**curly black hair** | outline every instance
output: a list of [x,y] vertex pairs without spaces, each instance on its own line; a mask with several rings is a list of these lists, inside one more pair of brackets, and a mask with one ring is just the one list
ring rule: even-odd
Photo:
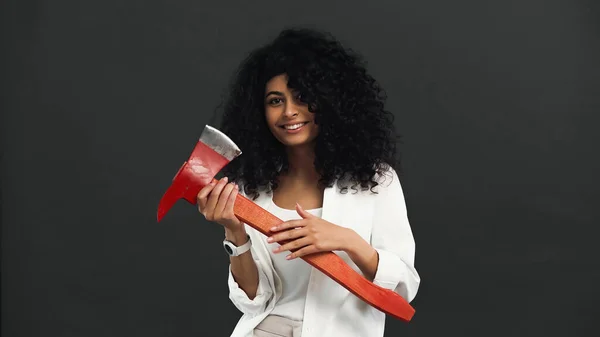
[[284,29],[272,42],[251,52],[239,66],[232,79],[228,93],[222,105],[223,111],[220,129],[239,145],[243,153],[224,168],[222,173],[232,181],[239,181],[246,194],[255,200],[263,189],[270,192],[278,187],[277,176],[288,169],[287,157],[283,145],[273,136],[266,123],[264,97],[266,83],[276,75],[287,74],[289,88],[298,91],[311,112],[315,114],[315,123],[319,125],[319,133],[316,139],[314,165],[320,176],[319,184],[330,188],[336,179],[343,194],[349,189],[345,183],[351,182],[354,191],[358,185],[362,190],[371,189],[379,184],[375,176],[385,173],[390,167],[398,171],[399,161],[396,157],[396,144],[399,138],[395,133],[393,122],[395,117],[384,108],[386,97],[384,90],[366,70],[366,62],[354,51],[345,47],[329,33],[305,28]]

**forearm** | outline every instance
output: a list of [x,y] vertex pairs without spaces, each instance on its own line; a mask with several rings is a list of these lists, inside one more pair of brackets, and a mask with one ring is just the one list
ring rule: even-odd
[[373,281],[377,271],[379,261],[379,257],[377,251],[372,246],[353,230],[348,230],[348,232],[345,249],[343,249],[362,272],[369,281]]
[[[252,300],[256,296],[259,279],[257,267],[250,250],[238,256],[234,256],[230,257],[231,269],[231,273],[241,289],[247,294],[248,298]],[[225,235],[226,239],[232,242],[237,246],[243,245],[248,239],[246,231],[243,229],[236,232],[232,232],[225,228]]]

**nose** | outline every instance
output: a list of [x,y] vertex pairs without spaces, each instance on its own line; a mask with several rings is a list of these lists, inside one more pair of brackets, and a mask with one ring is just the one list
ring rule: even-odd
[[284,115],[289,118],[290,118],[294,117],[298,115],[299,107],[293,102],[287,101],[286,104],[284,112]]

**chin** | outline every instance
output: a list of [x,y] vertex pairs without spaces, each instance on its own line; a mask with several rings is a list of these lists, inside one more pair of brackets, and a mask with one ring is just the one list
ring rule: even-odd
[[316,136],[304,137],[291,137],[281,136],[277,138],[281,143],[287,147],[297,147],[314,146],[316,142]]
[[302,147],[315,145],[314,144],[314,142],[307,140],[306,141],[290,142],[283,142],[281,143],[287,147],[292,148]]

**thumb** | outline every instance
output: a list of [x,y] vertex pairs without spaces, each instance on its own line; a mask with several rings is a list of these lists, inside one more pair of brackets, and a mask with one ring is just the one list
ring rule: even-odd
[[296,204],[296,209],[298,213],[301,217],[305,219],[314,217],[313,216],[313,215],[306,211],[297,203]]

